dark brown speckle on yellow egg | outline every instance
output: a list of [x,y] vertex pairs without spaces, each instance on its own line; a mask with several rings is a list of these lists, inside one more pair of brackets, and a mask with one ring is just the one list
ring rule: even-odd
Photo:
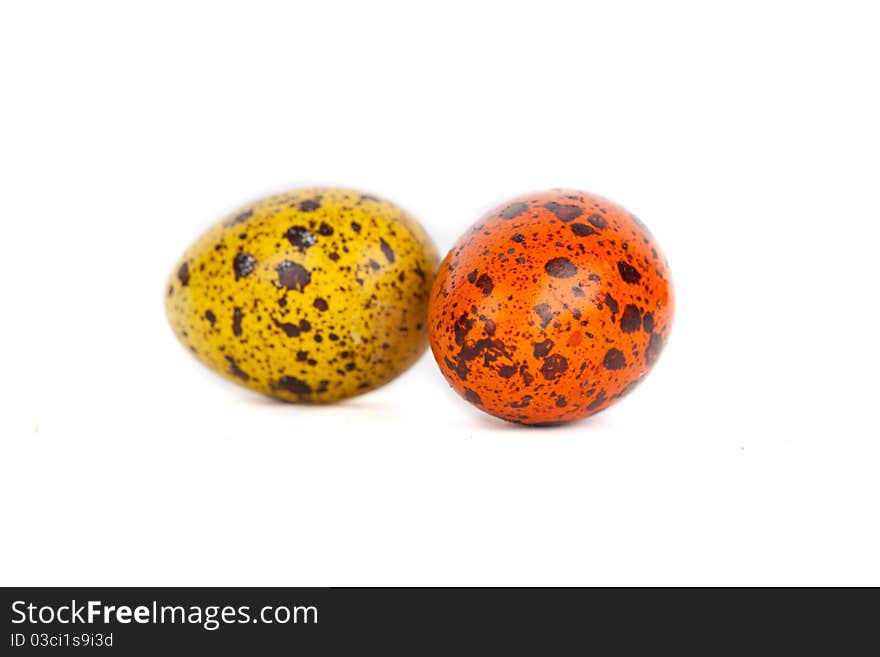
[[417,221],[395,205],[370,195],[347,189],[311,188],[270,197],[239,210],[210,229],[187,250],[171,276],[167,288],[166,311],[177,338],[204,364],[231,380],[253,390],[285,400],[299,402],[329,402],[374,390],[406,370],[426,348],[426,311],[437,260],[434,245]]

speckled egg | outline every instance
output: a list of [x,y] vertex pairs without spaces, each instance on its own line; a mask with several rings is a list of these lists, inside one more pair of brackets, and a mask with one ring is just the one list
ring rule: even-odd
[[395,205],[376,197],[347,189],[313,188],[273,196],[240,209],[210,229],[185,252],[168,282],[166,305],[168,318],[177,337],[199,360],[228,379],[256,391],[292,402],[330,402],[378,388],[406,370],[427,347],[425,317],[438,257],[433,244],[417,221]]
[[605,409],[633,390],[655,364],[667,340],[673,315],[673,294],[668,266],[654,238],[634,215],[602,197],[574,190],[551,190],[514,199],[487,213],[460,239],[441,264],[429,305],[429,333],[433,353],[446,379],[462,397],[490,415],[525,424],[549,424],[581,419]]

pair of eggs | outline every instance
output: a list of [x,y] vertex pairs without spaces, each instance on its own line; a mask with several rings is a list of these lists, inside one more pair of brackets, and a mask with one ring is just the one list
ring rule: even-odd
[[601,197],[573,190],[554,190],[519,197],[490,211],[466,232],[438,267],[437,250],[421,225],[405,211],[382,199],[347,189],[316,188],[274,196],[245,207],[208,230],[185,253],[167,284],[166,310],[174,332],[199,360],[220,374],[252,390],[291,402],[328,403],[376,389],[405,371],[423,353],[428,341],[443,375],[463,398],[493,416],[525,424],[548,424],[584,418],[606,408],[632,390],[654,365],[667,339],[674,309],[668,266],[653,237],[634,215]]

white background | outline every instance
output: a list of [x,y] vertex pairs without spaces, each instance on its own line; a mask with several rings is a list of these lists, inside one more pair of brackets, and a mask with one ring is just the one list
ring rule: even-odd
[[[335,585],[880,584],[880,453],[877,415],[880,122],[878,17],[869,3],[566,3],[542,2],[75,3],[6,2],[0,10],[0,207],[2,214],[0,409],[0,583],[8,585]],[[642,217],[664,247],[677,284],[678,312],[668,349],[648,381],[632,397],[592,419],[558,429],[523,429],[480,414],[450,391],[429,355],[391,386],[333,408],[280,405],[226,383],[198,364],[176,342],[163,317],[164,282],[178,255],[205,227],[249,200],[306,184],[349,185],[393,199],[422,220],[443,253],[481,213],[514,195],[561,185],[605,194]]]

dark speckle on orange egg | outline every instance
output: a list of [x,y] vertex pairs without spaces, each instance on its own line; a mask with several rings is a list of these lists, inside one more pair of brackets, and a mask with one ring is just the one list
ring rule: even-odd
[[479,409],[503,419],[526,424],[550,424],[583,418],[607,408],[632,390],[654,365],[668,338],[674,307],[669,268],[655,239],[634,215],[602,197],[574,190],[553,190],[516,198],[487,213],[456,244],[440,266],[429,306],[430,341],[436,360],[453,389]]

